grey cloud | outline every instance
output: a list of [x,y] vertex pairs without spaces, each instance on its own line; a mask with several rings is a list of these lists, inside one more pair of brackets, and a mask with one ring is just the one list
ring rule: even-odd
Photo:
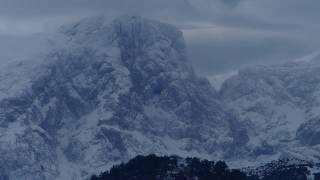
[[23,34],[53,30],[62,24],[79,19],[86,16],[104,13],[111,18],[122,15],[131,14],[136,14],[151,18],[157,19],[177,25],[184,30],[192,61],[200,72],[211,74],[238,68],[245,65],[264,63],[275,63],[289,60],[317,50],[320,46],[318,34],[320,27],[317,22],[320,12],[320,1],[316,0],[227,0],[22,0],[0,0],[0,34]]
[[0,0],[0,14],[4,16],[15,17],[33,17],[53,15],[57,15],[75,13],[81,13],[85,11],[92,11],[97,13],[101,13],[105,12],[110,11],[121,14],[131,12],[150,12],[159,10],[160,11],[165,8],[184,4],[182,0],[164,0],[160,1],[156,0],[98,0],[38,0],[29,0],[25,1],[17,0]]
[[201,75],[210,75],[222,73],[235,70],[250,65],[265,64],[282,63],[288,61],[293,60],[317,50],[317,46],[304,37],[299,37],[301,32],[294,31],[286,32],[288,31],[277,32],[269,30],[263,31],[254,29],[238,30],[230,30],[222,28],[221,30],[215,31],[214,29],[210,30],[195,31],[191,30],[185,30],[186,38],[189,48],[190,60]]
[[243,1],[245,0],[220,0],[220,2],[230,7],[236,7],[237,5]]

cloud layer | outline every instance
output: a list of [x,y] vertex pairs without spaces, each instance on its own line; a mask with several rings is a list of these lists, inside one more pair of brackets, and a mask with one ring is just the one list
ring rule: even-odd
[[320,27],[317,22],[320,12],[320,1],[316,0],[232,0],[112,0],[32,0],[25,1],[16,0],[0,0],[0,38],[6,36],[17,36],[54,31],[59,25],[88,16],[102,13],[113,18],[117,16],[129,14],[136,14],[160,20],[174,24],[181,28],[185,34],[189,49],[191,60],[199,72],[209,75],[233,70],[247,65],[277,63],[291,60],[315,51],[320,47],[318,34]]

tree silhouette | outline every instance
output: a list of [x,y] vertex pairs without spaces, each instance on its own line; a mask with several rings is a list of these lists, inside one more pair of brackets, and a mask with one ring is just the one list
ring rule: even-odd
[[248,176],[244,173],[239,170],[229,170],[225,162],[221,161],[216,162],[205,160],[201,160],[197,158],[190,158],[184,159],[174,156],[166,156],[160,157],[153,155],[147,156],[138,156],[127,163],[118,165],[111,168],[110,171],[107,171],[98,176],[92,176],[91,180],[189,180],[193,179],[202,180],[254,180],[254,178]]

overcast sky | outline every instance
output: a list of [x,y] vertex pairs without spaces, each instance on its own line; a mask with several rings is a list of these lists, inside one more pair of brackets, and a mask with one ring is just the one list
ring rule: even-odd
[[317,21],[320,16],[320,0],[314,0],[0,0],[0,53],[8,53],[10,49],[27,51],[23,49],[36,49],[29,45],[30,37],[36,37],[38,33],[44,34],[52,32],[62,24],[77,20],[87,16],[99,14],[106,14],[111,19],[118,16],[134,14],[156,19],[174,24],[183,30],[190,54],[190,59],[201,74],[209,75],[231,71],[247,65],[278,63],[295,59],[319,50],[320,44],[319,38],[320,26]]

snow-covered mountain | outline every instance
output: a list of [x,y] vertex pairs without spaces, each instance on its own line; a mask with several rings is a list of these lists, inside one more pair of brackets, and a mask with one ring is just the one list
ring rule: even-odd
[[135,156],[153,153],[166,155],[195,156],[211,159],[221,159],[233,162],[235,166],[242,162],[259,163],[278,158],[298,158],[317,161],[319,153],[319,125],[320,86],[319,66],[313,61],[244,69],[224,82],[220,90],[215,90],[206,79],[197,76],[188,61],[183,35],[178,29],[170,25],[138,17],[126,17],[118,19],[110,23],[102,16],[82,20],[74,24],[63,26],[58,37],[60,47],[52,49],[47,55],[28,60],[11,62],[0,67],[0,177],[21,180],[82,179],[106,170],[116,163],[126,161]]
[[128,160],[136,155],[153,153],[166,154],[178,154],[184,156],[202,156],[215,157],[228,154],[227,148],[241,146],[247,142],[246,132],[236,115],[218,98],[218,93],[212,88],[207,80],[196,76],[186,57],[186,51],[182,33],[173,26],[137,17],[127,17],[116,20],[111,24],[106,23],[103,17],[95,17],[61,28],[61,32],[67,37],[62,48],[52,50],[43,60],[25,61],[12,65],[1,72],[0,85],[1,94],[0,105],[0,120],[1,124],[0,139],[0,174],[15,179],[80,179],[105,170],[116,162]]
[[320,69],[319,62],[315,59],[307,62],[296,62],[278,65],[256,67],[243,69],[236,75],[226,81],[223,85],[220,92],[223,100],[235,109],[236,109],[241,117],[242,124],[246,124],[246,128],[250,140],[246,146],[250,149],[248,156],[269,160],[267,157],[272,158],[290,157],[301,158],[305,160],[311,160],[318,161],[319,155],[319,137],[318,129],[319,125],[320,105],[320,80],[319,75]]

